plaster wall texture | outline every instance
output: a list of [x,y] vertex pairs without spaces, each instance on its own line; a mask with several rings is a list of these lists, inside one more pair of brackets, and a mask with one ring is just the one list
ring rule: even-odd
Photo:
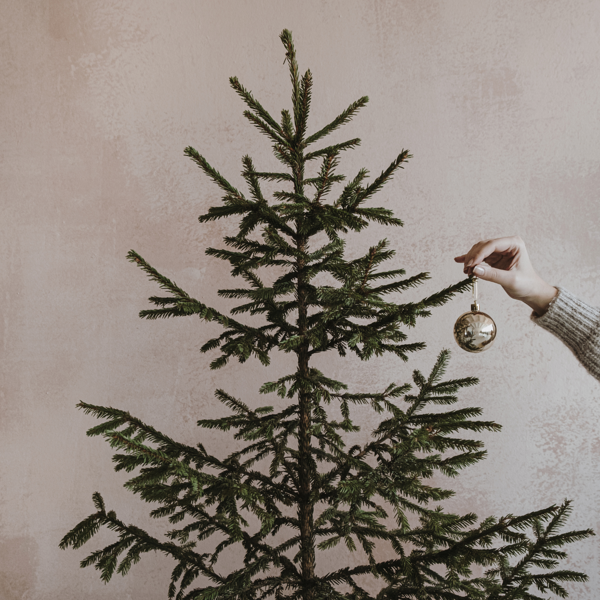
[[[526,241],[540,275],[599,306],[600,207],[600,4],[595,0],[394,0],[214,1],[96,0],[3,0],[0,4],[0,116],[1,331],[0,448],[0,600],[164,599],[171,563],[151,554],[125,577],[103,584],[94,570],[77,568],[96,541],[79,551],[58,551],[57,542],[76,522],[93,511],[90,495],[98,489],[124,521],[147,524],[147,507],[121,488],[126,477],[112,471],[110,450],[101,439],[85,437],[85,429],[97,423],[74,408],[78,400],[124,408],[183,442],[199,442],[196,419],[223,413],[212,394],[218,386],[252,404],[260,402],[258,386],[289,366],[286,357],[276,359],[270,375],[254,362],[213,372],[197,349],[217,329],[192,320],[141,322],[136,315],[157,288],[124,258],[131,247],[196,297],[223,307],[215,291],[232,283],[223,263],[202,253],[232,228],[225,222],[200,226],[195,218],[219,200],[220,193],[181,152],[192,144],[236,184],[242,185],[240,158],[248,152],[265,171],[275,165],[268,144],[242,116],[243,104],[227,84],[234,74],[274,113],[289,105],[289,83],[278,34],[285,26],[293,31],[302,69],[312,69],[315,85],[311,126],[314,131],[363,94],[370,95],[369,105],[336,139],[362,137],[362,147],[343,157],[341,171],[350,175],[363,165],[377,174],[405,147],[415,156],[378,198],[405,221],[405,228],[351,238],[350,252],[362,251],[379,235],[386,235],[398,252],[394,262],[412,274],[428,270],[432,277],[417,295],[436,291],[463,277],[452,258],[481,238],[519,233]],[[450,374],[479,376],[481,384],[461,395],[461,405],[483,406],[485,417],[502,423],[503,433],[484,436],[490,456],[450,484],[458,492],[448,507],[485,516],[523,512],[571,498],[576,502],[571,527],[600,529],[600,388],[559,341],[530,322],[528,310],[490,284],[482,284],[481,303],[500,327],[495,347],[480,356],[454,351]],[[470,303],[466,296],[438,310],[410,334],[429,346],[406,365],[390,358],[365,363],[328,358],[321,366],[359,391],[408,380],[413,368],[428,369],[441,348],[455,349],[451,325]],[[582,600],[597,598],[600,581],[598,537],[571,548],[569,565],[588,572],[591,580],[572,596]],[[202,434],[204,442],[225,453],[228,441],[216,434]],[[336,549],[336,558],[325,558],[323,565],[356,563],[357,558]],[[364,437],[375,422],[364,412]]]

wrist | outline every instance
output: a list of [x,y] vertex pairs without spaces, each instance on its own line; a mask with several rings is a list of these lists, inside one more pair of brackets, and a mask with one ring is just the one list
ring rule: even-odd
[[532,295],[522,299],[524,303],[530,307],[538,317],[546,313],[552,300],[557,296],[558,290],[554,287],[541,280],[540,284]]

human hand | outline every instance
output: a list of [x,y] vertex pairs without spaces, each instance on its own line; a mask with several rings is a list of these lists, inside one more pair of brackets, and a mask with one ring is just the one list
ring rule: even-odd
[[491,281],[500,284],[510,297],[521,301],[531,307],[538,316],[545,313],[551,301],[558,292],[556,288],[546,283],[534,270],[530,260],[523,240],[518,236],[481,241],[476,244],[465,254],[454,258],[455,262],[464,264],[464,272],[470,276],[474,275],[483,280]]

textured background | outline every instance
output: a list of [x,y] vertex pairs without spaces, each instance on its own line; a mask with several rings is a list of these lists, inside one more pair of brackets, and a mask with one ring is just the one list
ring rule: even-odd
[[[541,275],[598,305],[600,110],[600,4],[595,0],[373,0],[233,1],[4,0],[0,1],[1,205],[2,382],[0,392],[0,600],[164,599],[170,561],[150,555],[125,578],[117,577],[105,587],[94,570],[79,570],[78,562],[97,542],[79,551],[60,552],[56,544],[67,530],[92,511],[91,494],[98,489],[124,521],[146,524],[147,507],[121,489],[125,476],[112,473],[109,447],[84,432],[96,422],[75,409],[77,400],[125,408],[183,441],[198,441],[197,418],[223,413],[212,396],[218,385],[256,405],[259,384],[272,377],[254,362],[212,373],[198,347],[214,330],[196,321],[143,322],[136,315],[156,289],[124,256],[131,247],[189,292],[209,303],[216,302],[215,288],[230,284],[224,264],[203,254],[204,246],[218,245],[229,224],[199,225],[195,217],[220,198],[218,191],[181,152],[190,143],[240,186],[240,158],[248,151],[261,169],[275,165],[267,142],[242,118],[242,103],[227,84],[234,74],[274,113],[289,105],[289,83],[278,34],[285,26],[293,31],[302,69],[311,68],[315,81],[311,129],[321,126],[355,99],[368,93],[371,103],[336,139],[361,136],[361,148],[343,157],[341,172],[352,174],[362,165],[377,173],[406,146],[415,156],[378,198],[405,220],[405,229],[353,237],[350,251],[365,249],[377,234],[387,235],[398,252],[394,262],[412,274],[425,270],[433,277],[418,294],[430,293],[463,277],[451,258],[482,237],[521,234]],[[510,301],[498,287],[482,284],[482,307],[496,318],[500,334],[493,349],[479,357],[455,350],[450,376],[478,375],[482,383],[462,396],[460,405],[483,405],[486,417],[504,424],[503,432],[485,437],[490,457],[451,483],[458,494],[449,507],[482,515],[524,512],[570,498],[576,500],[571,526],[600,528],[599,387],[560,342],[530,322],[527,308]],[[321,365],[332,375],[347,380],[354,390],[379,389],[390,381],[406,382],[413,367],[428,369],[440,348],[454,348],[451,325],[470,303],[466,296],[439,310],[410,334],[412,340],[427,340],[428,348],[407,365],[390,358],[361,364],[330,359]],[[573,597],[591,600],[600,586],[597,537],[572,548],[570,563],[591,576]],[[223,438],[205,436],[218,452],[226,452]],[[335,551],[339,562],[352,565],[358,558]],[[364,412],[365,436],[375,420]],[[282,358],[272,367],[277,373],[288,365]]]

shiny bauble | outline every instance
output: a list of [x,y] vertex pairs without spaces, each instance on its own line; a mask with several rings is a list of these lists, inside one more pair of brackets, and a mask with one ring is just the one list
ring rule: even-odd
[[474,353],[485,351],[491,346],[496,336],[496,325],[492,318],[488,315],[478,310],[472,310],[469,312],[465,313],[458,318],[454,327],[454,336],[457,343],[463,350]]

